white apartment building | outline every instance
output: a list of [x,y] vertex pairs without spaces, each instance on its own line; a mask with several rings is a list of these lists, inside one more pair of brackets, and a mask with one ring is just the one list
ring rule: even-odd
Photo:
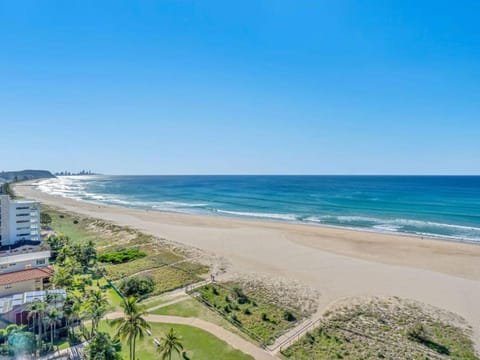
[[0,195],[0,247],[12,246],[22,241],[40,241],[40,207],[38,202],[26,200],[13,200],[7,195]]

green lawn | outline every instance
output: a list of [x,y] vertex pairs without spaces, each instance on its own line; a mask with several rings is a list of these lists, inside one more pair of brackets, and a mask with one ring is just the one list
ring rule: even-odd
[[[233,348],[226,343],[207,332],[194,327],[183,325],[175,325],[155,323],[151,323],[152,338],[147,336],[141,340],[137,340],[137,351],[136,358],[143,360],[156,360],[160,358],[156,351],[156,347],[153,342],[153,338],[159,338],[172,328],[183,338],[182,343],[187,352],[188,357],[193,360],[211,360],[215,359],[230,360],[254,360],[251,356],[245,354]],[[114,334],[116,331],[105,322],[100,323],[100,330]],[[128,359],[128,345],[122,345],[122,355],[124,359]],[[174,355],[171,360],[181,359],[181,357]]]
[[165,315],[170,315],[184,317],[192,317],[204,319],[210,321],[215,315],[214,313],[205,308],[197,301],[193,299],[186,299],[186,300],[170,305],[163,307],[157,309],[151,312],[152,314]]
[[109,287],[106,293],[108,301],[112,308],[112,311],[122,311],[122,309],[121,305],[123,302],[122,298],[121,298],[113,288]]
[[[177,316],[184,317],[192,317],[201,319],[220,326],[229,331],[236,334],[246,340],[258,345],[258,343],[244,332],[223,317],[195,299],[188,298],[180,302],[151,311],[152,314]],[[147,308],[155,306],[148,303],[145,303]]]
[[164,295],[160,295],[156,296],[150,297],[140,302],[146,309],[151,308],[171,301],[175,299],[175,297],[172,297]]

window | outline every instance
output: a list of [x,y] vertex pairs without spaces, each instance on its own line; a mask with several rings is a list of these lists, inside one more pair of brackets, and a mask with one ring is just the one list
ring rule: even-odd
[[44,259],[38,259],[37,261],[36,259],[36,264],[38,265],[42,265],[46,263],[46,260]]
[[4,288],[6,289],[10,289],[12,287],[11,284],[8,284],[7,286],[6,284]]

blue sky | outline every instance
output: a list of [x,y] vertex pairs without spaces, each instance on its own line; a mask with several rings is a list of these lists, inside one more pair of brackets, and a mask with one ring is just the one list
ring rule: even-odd
[[0,1],[0,169],[46,168],[54,171],[86,169],[113,174],[480,174],[480,2],[473,1],[155,1],[17,1]]

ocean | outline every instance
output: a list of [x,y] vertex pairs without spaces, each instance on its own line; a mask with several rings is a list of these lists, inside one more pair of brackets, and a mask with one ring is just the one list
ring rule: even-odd
[[406,234],[463,241],[480,242],[480,176],[105,176],[60,177],[41,181],[37,186],[41,191],[73,199],[134,208],[203,215],[220,216],[290,222],[341,227],[387,233]]

